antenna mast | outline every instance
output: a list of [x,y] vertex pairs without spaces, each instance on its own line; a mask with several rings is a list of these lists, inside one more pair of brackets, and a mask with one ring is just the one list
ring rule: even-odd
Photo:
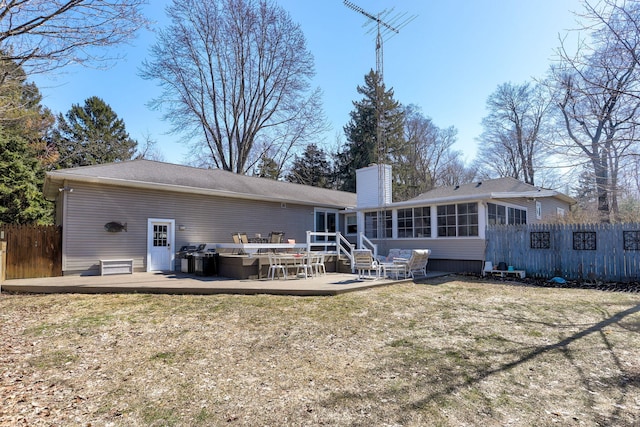
[[377,137],[377,162],[385,161],[385,144],[382,144],[381,138],[382,108],[381,104],[383,95],[382,90],[384,86],[383,71],[383,38],[389,34],[389,38],[398,33],[402,28],[415,19],[416,15],[407,17],[405,13],[396,15],[389,17],[393,10],[384,10],[376,16],[369,13],[360,7],[348,0],[344,0],[344,5],[370,19],[365,26],[371,23],[376,23],[375,29],[370,29],[368,33],[376,32],[376,73],[379,80],[376,90],[377,123],[376,127]]
[[[366,25],[371,23],[375,23],[376,39],[376,73],[379,81],[376,87],[376,149],[378,168],[378,188],[379,205],[386,205],[386,178],[386,172],[382,164],[386,159],[386,144],[382,144],[382,103],[383,95],[382,91],[384,86],[383,73],[383,38],[388,35],[391,37],[400,32],[398,31],[412,21],[417,16],[406,17],[406,13],[402,14],[397,14],[392,17],[389,17],[393,10],[384,10],[376,15],[371,14],[355,4],[348,0],[344,0],[344,5],[353,10],[363,15],[369,19]],[[378,229],[382,225],[382,233],[384,233],[384,224],[378,224]],[[375,29],[370,29],[367,33],[372,33]]]
[[[399,29],[395,27],[390,23],[386,22],[382,19],[392,12],[384,10],[376,16],[373,15],[348,0],[344,0],[344,4],[349,8],[364,15],[372,21],[376,23],[377,34],[376,39],[376,71],[382,83],[383,67],[383,40],[382,33],[384,32],[387,34],[391,33],[395,34],[399,34]],[[411,18],[402,23],[402,26],[406,25],[412,18]],[[395,16],[392,21],[396,21],[399,17]]]

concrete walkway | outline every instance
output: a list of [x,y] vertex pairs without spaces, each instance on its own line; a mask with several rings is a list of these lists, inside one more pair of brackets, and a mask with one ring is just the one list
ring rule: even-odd
[[[314,296],[328,296],[392,284],[412,281],[412,279],[358,279],[357,274],[329,273],[323,276],[305,279],[255,280],[243,280],[218,277],[202,277],[181,273],[169,273],[153,272],[103,276],[67,276],[50,278],[16,279],[6,281],[1,284],[0,291],[34,293],[151,293],[174,294],[268,294]],[[449,274],[440,272],[429,272],[427,278],[437,277]]]

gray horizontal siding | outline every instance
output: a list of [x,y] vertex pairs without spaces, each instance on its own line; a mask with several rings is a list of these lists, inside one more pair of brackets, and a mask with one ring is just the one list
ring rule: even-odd
[[[63,271],[81,272],[98,268],[98,259],[113,258],[133,258],[135,270],[144,270],[146,266],[147,240],[147,218],[174,219],[176,226],[176,249],[188,243],[232,242],[231,233],[240,231],[252,236],[256,233],[266,235],[273,230],[283,230],[287,237],[301,242],[306,241],[306,231],[312,229],[314,220],[313,207],[288,204],[282,208],[280,203],[261,202],[148,190],[132,190],[120,187],[110,187],[73,183],[73,193],[66,193],[67,200],[63,232],[65,255],[63,262]],[[104,230],[104,224],[112,221],[127,223],[128,232],[110,233]],[[181,224],[186,228],[183,232],[178,229]]]
[[484,258],[485,246],[485,240],[478,238],[439,238],[435,239],[396,239],[392,240],[388,239],[373,240],[378,246],[378,252],[381,254],[387,254],[391,248],[412,249],[432,249],[431,258],[439,259],[460,260],[481,260]]

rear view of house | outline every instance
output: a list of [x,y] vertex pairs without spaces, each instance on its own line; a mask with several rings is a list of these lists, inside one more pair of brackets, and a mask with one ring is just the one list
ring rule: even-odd
[[485,254],[485,227],[491,224],[529,224],[544,221],[569,210],[574,200],[557,191],[538,188],[510,178],[494,179],[451,187],[438,188],[402,202],[392,202],[391,167],[386,165],[374,165],[357,171],[357,194],[235,174],[227,171],[196,168],[145,160],[124,162],[54,171],[47,174],[44,187],[45,196],[56,203],[56,223],[63,226],[62,270],[64,274],[100,274],[100,260],[132,260],[133,271],[173,271],[176,267],[176,253],[182,246],[198,243],[232,243],[232,233],[241,232],[249,236],[264,235],[276,230],[283,231],[287,239],[306,242],[307,231],[340,232],[356,247],[366,238],[373,243],[378,254],[386,254],[392,248],[431,250],[429,265],[434,270],[457,272],[480,272]]

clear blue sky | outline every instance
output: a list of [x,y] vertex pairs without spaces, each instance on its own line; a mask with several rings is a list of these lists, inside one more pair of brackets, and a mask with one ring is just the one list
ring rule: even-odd
[[[371,14],[394,8],[390,16],[403,13],[417,17],[384,43],[384,75],[386,86],[394,89],[396,99],[403,104],[415,104],[440,127],[455,126],[458,130],[458,141],[455,148],[462,151],[467,162],[473,159],[476,149],[487,97],[501,84],[506,82],[521,83],[544,75],[554,56],[554,51],[559,45],[559,36],[577,27],[575,13],[583,10],[579,0],[466,0],[452,1],[430,0],[351,0]],[[278,0],[280,4],[302,28],[307,40],[308,48],[315,57],[316,75],[314,84],[322,89],[324,110],[333,128],[325,137],[323,143],[332,147],[348,120],[353,101],[360,99],[355,87],[364,83],[364,75],[375,66],[375,42],[373,34],[367,34],[366,17],[344,6],[342,0],[325,0],[318,2],[302,0]],[[186,163],[188,152],[181,136],[167,133],[169,126],[161,120],[159,112],[150,110],[146,104],[159,93],[155,82],[141,79],[138,71],[155,39],[153,32],[143,31],[130,45],[120,49],[125,59],[106,71],[72,66],[54,76],[38,76],[34,79],[44,96],[43,103],[56,113],[65,113],[75,104],[82,104],[90,96],[98,96],[105,100],[124,121],[129,134],[141,143],[148,136],[158,142],[157,147],[167,162]],[[148,17],[156,22],[155,27],[162,27],[167,22],[163,11],[169,0],[153,0],[146,9]]]

